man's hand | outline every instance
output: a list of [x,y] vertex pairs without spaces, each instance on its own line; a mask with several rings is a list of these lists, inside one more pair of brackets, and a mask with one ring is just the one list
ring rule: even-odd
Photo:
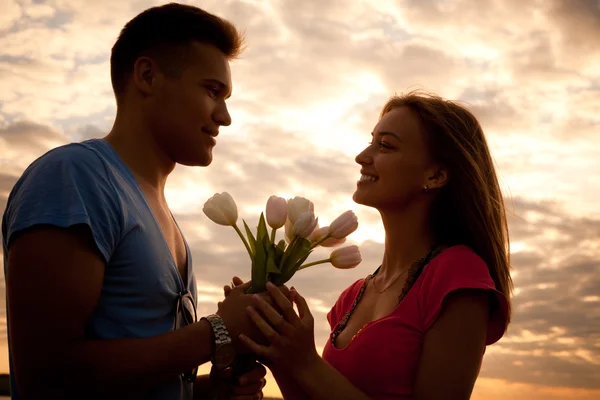
[[254,368],[247,373],[241,376],[232,388],[230,400],[259,400],[263,398],[263,394],[262,390],[266,383],[266,371],[265,367],[258,363],[256,363]]
[[233,289],[236,289],[237,291],[241,291],[241,293],[245,293],[245,292],[251,285],[251,281],[248,281],[245,285],[242,279],[236,276],[231,279],[233,280],[232,281],[230,285],[228,285],[224,286],[224,296],[227,297],[232,293]]
[[[230,285],[224,286],[224,296],[227,297],[232,293],[245,293],[247,289],[251,287],[251,280],[245,283],[240,277],[234,276]],[[293,300],[292,294],[287,286],[283,285],[277,288],[287,297],[290,302],[294,301]],[[266,301],[273,306],[275,305],[270,296],[266,291],[263,295],[265,300]]]
[[239,340],[239,334],[244,333],[261,343],[266,343],[266,339],[262,335],[248,316],[246,310],[252,303],[252,295],[245,294],[245,289],[249,287],[249,283],[243,285],[239,285],[228,291],[227,296],[223,301],[218,303],[218,309],[217,314],[222,318],[231,337],[235,349],[238,354],[245,354],[249,353],[249,349]]
[[[248,316],[246,309],[252,305],[252,296],[244,293],[251,287],[251,280],[245,283],[238,277],[233,277],[232,284],[224,287],[224,293],[225,297],[224,301],[218,303],[218,309],[217,314],[223,319],[232,339],[234,346],[239,354],[249,353],[247,346],[239,341],[239,334],[242,333],[250,337],[258,343],[266,345],[270,342],[264,337],[260,332],[256,326]],[[259,295],[274,308],[278,309],[268,292],[266,292]],[[278,288],[289,299],[291,299],[291,294],[289,290],[285,285]]]

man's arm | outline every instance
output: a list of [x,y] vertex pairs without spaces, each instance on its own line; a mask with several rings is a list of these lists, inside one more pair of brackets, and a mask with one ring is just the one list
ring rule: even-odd
[[209,323],[204,321],[158,336],[142,339],[84,340],[85,324],[94,311],[102,289],[105,265],[93,241],[92,234],[87,226],[77,226],[66,229],[42,226],[29,229],[14,237],[9,248],[6,274],[9,324],[13,365],[20,395],[24,398],[58,398],[78,397],[78,393],[84,393],[87,399],[92,393],[123,392],[132,389],[139,391],[175,378],[181,373],[209,361],[212,344],[212,330]]
[[193,391],[194,395],[193,400],[206,400],[211,398],[213,390],[213,386],[210,379],[210,375],[199,375],[194,383],[194,387]]

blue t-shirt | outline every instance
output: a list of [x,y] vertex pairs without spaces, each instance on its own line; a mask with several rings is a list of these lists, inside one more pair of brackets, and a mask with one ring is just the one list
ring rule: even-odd
[[[30,165],[16,184],[9,197],[2,223],[2,230],[5,268],[7,263],[8,245],[15,233],[39,224],[50,224],[61,228],[83,223],[90,227],[96,245],[106,263],[104,282],[97,306],[86,326],[86,337],[90,339],[143,338],[163,334],[173,329],[178,295],[189,289],[196,301],[196,288],[190,251],[186,242],[187,264],[187,286],[179,273],[158,222],[131,172],[108,143],[101,138],[59,147],[48,152]],[[164,385],[152,389],[144,399],[192,399],[192,385],[179,377]],[[11,371],[12,399],[19,398]]]

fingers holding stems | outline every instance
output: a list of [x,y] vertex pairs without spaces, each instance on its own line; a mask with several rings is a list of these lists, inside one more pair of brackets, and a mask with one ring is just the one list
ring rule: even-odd
[[230,400],[239,400],[262,399],[262,390],[266,384],[266,378],[265,380],[266,371],[265,367],[258,363],[257,363],[253,369],[239,378],[232,390]]
[[[292,303],[276,286],[268,284],[267,288],[274,305],[279,311],[272,306],[260,295],[253,297],[253,306],[247,307],[247,313],[259,330],[270,342],[269,346],[260,345],[244,335],[240,335],[240,340],[247,345],[249,349],[259,356],[267,359],[276,364],[282,364],[282,367],[294,369],[301,365],[307,365],[312,362],[314,357],[309,357],[314,353],[318,357],[314,343],[314,322],[305,299],[297,293],[294,288],[291,289]],[[296,314],[293,303],[297,305],[300,315]]]

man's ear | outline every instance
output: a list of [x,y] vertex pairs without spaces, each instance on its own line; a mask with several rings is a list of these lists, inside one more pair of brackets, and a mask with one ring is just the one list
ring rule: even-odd
[[133,70],[132,79],[134,87],[144,96],[151,96],[154,92],[158,75],[158,66],[155,61],[148,57],[140,57],[135,62]]
[[425,185],[430,189],[437,189],[441,188],[447,184],[449,180],[449,175],[448,171],[445,167],[441,166],[436,166],[429,171],[428,170],[428,174]]

